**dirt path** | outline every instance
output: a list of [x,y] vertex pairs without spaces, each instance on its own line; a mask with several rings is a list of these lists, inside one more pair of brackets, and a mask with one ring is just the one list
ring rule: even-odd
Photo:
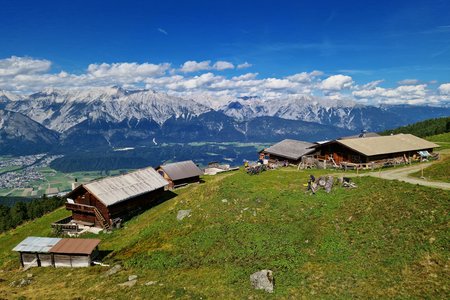
[[377,171],[366,173],[361,174],[357,175],[355,174],[352,176],[370,176],[390,180],[397,180],[413,184],[417,184],[430,187],[438,188],[446,190],[450,190],[450,183],[434,181],[429,181],[425,179],[421,179],[417,178],[409,177],[409,174],[419,171],[423,168],[429,167],[432,163],[421,163],[421,164],[408,167],[402,167],[394,168],[387,170],[377,172]]

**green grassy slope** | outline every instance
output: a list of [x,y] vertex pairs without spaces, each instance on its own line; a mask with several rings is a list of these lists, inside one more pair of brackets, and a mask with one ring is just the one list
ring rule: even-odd
[[[206,183],[178,190],[178,196],[146,212],[126,223],[125,227],[110,234],[100,234],[102,250],[111,250],[105,261],[112,264],[119,261],[125,268],[111,277],[102,277],[107,268],[97,267],[78,269],[33,268],[29,272],[33,273],[33,282],[26,288],[9,287],[10,282],[25,277],[25,273],[19,270],[17,255],[9,250],[19,241],[29,235],[48,235],[50,222],[63,216],[64,212],[60,210],[10,232],[0,236],[0,298],[20,297],[54,299],[89,298],[140,299],[180,297],[184,298],[241,299],[250,297],[254,299],[271,298],[393,298],[449,298],[448,284],[450,277],[448,264],[450,237],[448,216],[450,192],[367,177],[355,178],[359,188],[350,190],[335,188],[330,195],[322,191],[315,195],[305,194],[303,185],[310,174],[291,169],[264,172],[257,176],[249,176],[242,171],[205,178]],[[270,269],[274,271],[276,286],[273,296],[250,288],[249,275],[261,269]],[[133,273],[139,276],[137,285],[131,289],[117,286]],[[176,216],[179,209],[192,209],[191,217],[177,222]],[[158,280],[156,285],[146,286],[144,282]]]
[[430,136],[426,138],[426,139],[439,145],[441,145],[440,146],[439,150],[450,149],[450,132],[449,132],[447,133],[446,133]]

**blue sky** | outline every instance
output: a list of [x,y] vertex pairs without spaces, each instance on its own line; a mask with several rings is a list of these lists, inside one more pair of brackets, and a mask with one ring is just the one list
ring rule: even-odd
[[[0,12],[0,75],[2,66],[5,70],[13,57],[31,61],[49,61],[50,67],[30,74],[48,75],[64,72],[74,76],[86,74],[89,65],[128,63],[161,65],[170,63],[170,68],[164,71],[166,76],[172,75],[187,61],[211,61],[211,67],[189,73],[179,72],[185,80],[190,76],[199,76],[207,72],[230,78],[249,73],[258,73],[257,79],[272,78],[282,79],[295,74],[317,70],[323,73],[314,82],[324,81],[329,76],[339,75],[351,77],[353,90],[343,91],[343,95],[351,94],[359,86],[376,81],[381,81],[376,85],[386,89],[394,89],[404,84],[426,84],[427,93],[434,89],[438,95],[441,84],[450,83],[450,1],[219,1],[84,1],[10,1],[2,1]],[[0,84],[1,89],[31,90],[39,86],[15,86],[11,84]],[[218,70],[212,66],[218,61],[229,62],[233,67]],[[245,63],[252,66],[239,69],[235,66]],[[149,77],[163,76],[160,72]],[[118,79],[118,84],[129,84]],[[444,95],[448,89],[444,86]]]

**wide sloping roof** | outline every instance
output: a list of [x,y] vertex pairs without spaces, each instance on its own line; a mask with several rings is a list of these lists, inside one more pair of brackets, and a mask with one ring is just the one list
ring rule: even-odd
[[339,140],[347,139],[362,138],[374,137],[378,137],[381,136],[377,133],[373,132],[366,132],[362,133],[355,135],[340,137]]
[[415,151],[432,148],[440,147],[436,144],[410,134],[397,134],[397,135],[373,137],[359,138],[339,140],[334,141],[354,150],[364,155],[369,156],[379,155],[383,154],[404,152],[411,151]]
[[152,168],[145,168],[122,175],[118,176],[110,177],[94,181],[83,185],[83,187],[95,196],[107,206],[109,206],[146,193],[156,190],[168,185],[168,182]]
[[13,247],[13,251],[22,252],[29,252],[48,253],[52,247],[58,243],[61,239],[61,238],[38,237],[34,237],[32,236],[25,239],[14,248]]
[[310,153],[314,151],[314,149],[308,149],[315,145],[308,142],[286,139],[282,141],[273,145],[265,150],[265,152],[271,154],[283,157],[294,160],[298,160],[302,156]]
[[203,171],[199,169],[197,165],[191,160],[186,161],[178,162],[161,165],[160,168],[173,180],[177,180],[198,176],[203,175]]
[[98,239],[87,239],[69,238],[65,238],[60,240],[57,244],[50,249],[50,252],[54,253],[77,254],[87,254],[87,255],[91,254],[101,241]]

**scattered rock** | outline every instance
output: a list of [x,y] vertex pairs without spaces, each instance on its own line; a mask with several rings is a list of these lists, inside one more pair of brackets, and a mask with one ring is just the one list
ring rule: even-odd
[[330,175],[328,176],[327,176],[325,185],[324,187],[326,192],[329,193],[331,192],[334,182],[334,177]]
[[110,276],[117,273],[122,267],[120,266],[122,265],[117,264],[115,265],[105,273],[105,276]]
[[249,209],[250,208],[247,207],[243,208],[243,211],[245,211]]
[[264,290],[269,293],[273,293],[274,285],[274,281],[273,272],[270,270],[262,270],[260,271],[255,273],[251,275],[250,276],[250,280],[253,288],[258,289],[260,289]]
[[27,278],[32,278],[33,276],[33,274],[29,273],[25,274],[27,275]]
[[132,287],[137,283],[137,279],[134,279],[134,280],[123,282],[125,283],[118,284],[119,286],[124,287]]
[[25,279],[21,279],[18,285],[16,286],[21,287],[26,286],[30,284],[31,284],[32,280],[31,279],[27,279],[23,278]]
[[150,282],[146,282],[145,285],[148,286],[154,285],[159,281],[148,281]]
[[229,201],[226,199],[222,199],[221,202],[226,203]]
[[138,276],[136,275],[131,275],[128,277],[128,281],[132,281],[138,278]]
[[191,210],[179,210],[177,214],[177,220],[181,221],[182,220],[186,217],[190,216]]

